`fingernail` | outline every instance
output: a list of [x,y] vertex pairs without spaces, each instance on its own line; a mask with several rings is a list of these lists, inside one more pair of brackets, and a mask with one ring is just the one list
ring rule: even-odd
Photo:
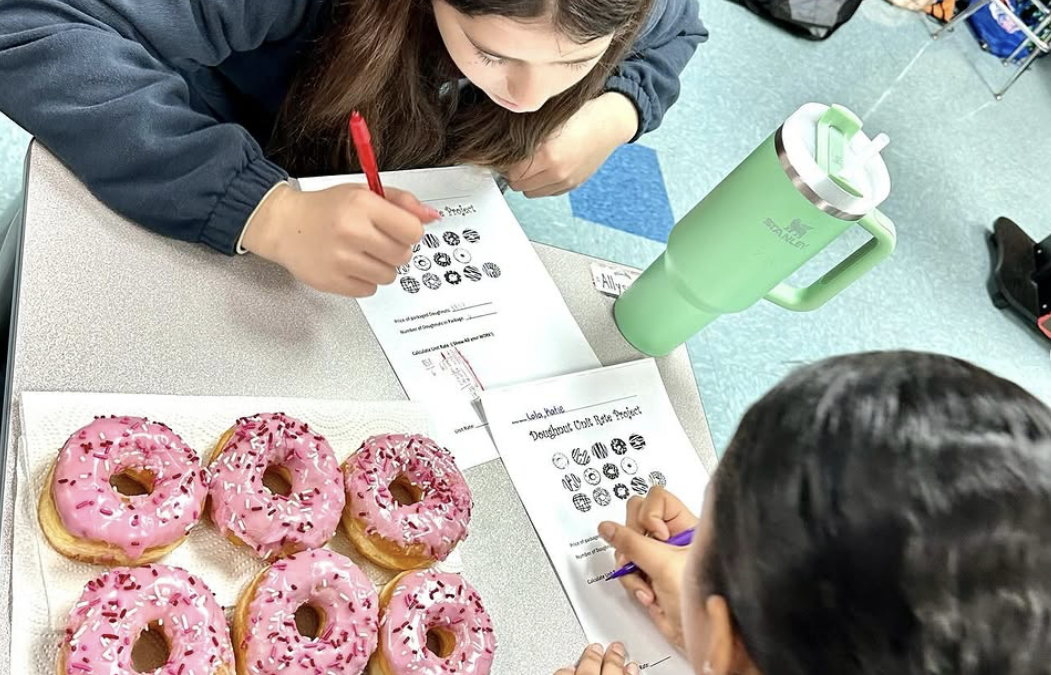
[[649,604],[650,600],[650,596],[645,591],[641,590],[635,590],[635,596],[638,601],[643,604]]
[[598,532],[603,539],[608,542],[612,540],[616,529],[614,524],[609,522],[604,522],[600,524]]
[[619,656],[623,657],[625,653],[624,646],[620,643],[614,643],[610,648],[613,653]]
[[442,213],[433,208],[427,207],[427,212],[432,218],[437,219],[442,219]]
[[626,668],[626,672],[630,675],[639,675],[639,668],[636,663],[632,662]]
[[594,653],[601,654],[603,653],[603,649],[601,645],[596,643],[589,646],[589,650]]

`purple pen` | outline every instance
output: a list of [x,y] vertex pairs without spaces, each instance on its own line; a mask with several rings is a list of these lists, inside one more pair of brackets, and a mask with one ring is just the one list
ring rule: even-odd
[[[682,547],[688,546],[692,542],[695,530],[691,528],[669,538],[665,543],[673,546]],[[629,563],[617,570],[611,573],[605,580],[608,581],[616,579],[638,571],[638,567],[633,563]]]

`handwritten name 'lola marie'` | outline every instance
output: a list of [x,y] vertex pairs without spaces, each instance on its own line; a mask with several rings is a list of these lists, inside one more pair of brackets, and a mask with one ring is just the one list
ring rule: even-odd
[[558,405],[550,407],[544,407],[542,411],[535,410],[527,413],[524,419],[531,421],[543,419],[554,416],[564,414],[565,410],[564,406]]

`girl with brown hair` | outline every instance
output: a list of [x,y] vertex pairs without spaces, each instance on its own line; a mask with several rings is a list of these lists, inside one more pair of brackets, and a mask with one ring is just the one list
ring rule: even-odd
[[160,234],[207,244],[227,254],[250,251],[279,263],[307,284],[328,291],[360,297],[391,281],[436,213],[406,193],[389,189],[387,201],[354,185],[307,193],[296,190],[288,177],[349,172],[359,169],[345,129],[350,112],[356,108],[368,119],[381,168],[385,170],[468,163],[494,169],[508,178],[511,187],[532,197],[563,193],[586,180],[615,148],[656,127],[679,93],[678,77],[706,32],[697,17],[697,0],[158,0],[4,0],[0,5],[0,108],[52,150],[110,207]]

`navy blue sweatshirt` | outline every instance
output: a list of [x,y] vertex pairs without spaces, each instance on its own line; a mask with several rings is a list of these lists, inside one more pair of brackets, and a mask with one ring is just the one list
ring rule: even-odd
[[[0,109],[35,136],[71,168],[100,200],[129,219],[166,236],[205,244],[231,255],[249,217],[270,188],[288,177],[286,171],[265,156],[262,145],[270,135],[280,105],[308,45],[325,27],[327,0],[0,0]],[[607,83],[607,89],[623,93],[635,102],[640,115],[640,134],[655,129],[679,92],[679,74],[707,34],[698,17],[697,0],[658,0],[630,56]]]

